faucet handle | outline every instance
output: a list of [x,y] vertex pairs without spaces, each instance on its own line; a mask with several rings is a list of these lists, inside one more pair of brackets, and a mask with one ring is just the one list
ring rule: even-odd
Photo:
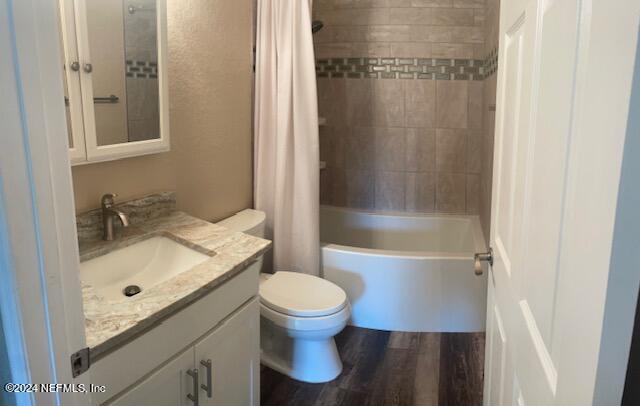
[[101,201],[101,205],[103,208],[107,208],[111,207],[114,203],[114,200],[116,196],[117,198],[117,194],[113,193],[107,193],[102,196]]

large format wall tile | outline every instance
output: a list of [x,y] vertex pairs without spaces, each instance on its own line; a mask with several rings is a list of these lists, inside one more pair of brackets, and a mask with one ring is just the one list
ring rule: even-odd
[[375,189],[375,208],[381,210],[405,210],[405,185],[404,172],[398,172],[381,171],[376,172]]
[[485,0],[453,0],[453,6],[456,7],[468,7],[479,8],[483,8],[485,3]]
[[484,102],[484,83],[481,81],[468,82],[468,128],[473,129],[483,129],[483,116],[484,108],[483,110]]
[[462,130],[438,129],[436,133],[436,169],[440,172],[450,172],[465,173],[466,169],[467,138],[466,131]]
[[[355,55],[367,57],[369,56],[386,55],[390,55],[391,47],[389,43],[378,42],[370,43],[365,42],[353,43],[320,43],[315,45],[315,54],[317,58],[348,57]],[[395,43],[399,45],[403,43]]]
[[425,212],[433,212],[435,209],[436,183],[436,172],[407,172],[405,176],[405,195],[406,211]]
[[413,172],[422,172],[424,171],[435,172],[436,168],[436,148],[435,137],[436,131],[432,129],[418,128],[406,128],[406,170]]
[[480,206],[480,182],[481,182],[479,174],[467,174],[466,181],[466,210],[467,214],[479,214]]
[[349,136],[345,137],[345,167],[348,169],[367,169],[372,170],[375,166],[375,147],[374,136],[370,127],[356,127]]
[[418,7],[451,7],[453,4],[453,0],[411,0],[403,2],[409,6]]
[[481,173],[482,169],[483,149],[483,136],[482,132],[478,133],[470,132],[467,138],[467,147],[466,160],[467,158],[466,172],[469,174],[477,174]]
[[436,58],[460,58],[465,59],[474,57],[474,48],[473,44],[455,43],[436,43],[432,45],[432,53],[431,57]]
[[437,81],[436,88],[436,118],[437,127],[442,128],[467,128],[468,110],[468,83],[465,81]]
[[361,80],[349,80],[345,82],[346,116],[347,125],[371,126],[373,123],[373,105],[374,101],[373,92],[373,81],[366,79]]
[[405,103],[404,82],[396,80],[374,80],[374,86],[373,109],[373,125],[383,127],[400,127],[405,125]]
[[346,203],[348,207],[370,209],[374,208],[374,202],[375,179],[373,171],[365,170],[347,170],[345,173],[345,192]]
[[[389,43],[389,51],[387,55],[390,57],[403,57],[407,55],[411,55],[418,58],[429,58],[433,53],[433,47],[437,44],[433,44],[421,42],[402,42],[400,43]],[[370,54],[366,56],[372,56],[375,54]]]
[[435,81],[419,81],[415,82],[406,82],[405,105],[406,116],[404,124],[408,127],[421,127],[432,128],[435,126],[436,102],[435,93],[436,95],[436,86]]
[[346,125],[347,121],[346,107],[347,103],[346,83],[342,80],[336,80],[318,79],[317,83],[318,95],[318,108],[324,118],[333,126]]
[[327,168],[324,170],[320,171],[320,204],[329,205],[333,204],[332,181],[333,181],[332,177],[334,169],[332,168]]
[[433,9],[431,24],[435,25],[450,26],[474,26],[476,22],[475,19],[475,11],[471,9]]
[[[485,187],[482,180],[473,185],[458,175],[479,175],[484,171],[483,160],[486,155],[482,130],[447,128],[436,128],[436,87],[439,81],[421,81],[381,80],[376,81],[344,79],[318,80],[320,115],[328,118],[328,124],[320,128],[320,153],[327,166],[321,180],[322,203],[362,208],[397,210],[473,213],[481,211],[481,198],[470,195],[474,189],[479,195]],[[367,122],[366,105],[372,105],[369,125],[359,125]],[[337,106],[347,106],[353,102],[351,109],[342,114]],[[349,88],[357,91],[347,102]],[[332,125],[332,118],[345,124]],[[332,103],[331,97],[343,98]],[[355,105],[357,99],[366,106]],[[390,185],[391,181],[399,181],[398,185]],[[376,116],[374,109],[383,116]],[[357,82],[365,82],[361,87]]]
[[406,166],[406,137],[404,128],[376,128],[374,132],[375,154],[375,164],[376,170],[383,171],[404,171]]
[[441,212],[456,213],[464,213],[466,210],[466,174],[462,173],[450,173],[442,172],[437,174],[436,189],[436,210]]
[[335,168],[344,168],[345,164],[345,157],[346,139],[349,134],[350,129],[346,127],[335,127],[324,127],[320,129],[319,146],[320,144],[320,160],[325,162],[328,167]]
[[409,25],[419,25],[432,24],[435,9],[429,8],[410,8],[405,7],[401,8],[390,8],[388,15],[388,24]]
[[344,25],[367,25],[390,24],[390,10],[386,8],[360,8],[358,9],[320,9],[314,13],[314,18],[322,20],[326,26]]
[[342,169],[333,169],[331,173],[331,182],[330,197],[331,201],[330,204],[338,206],[347,206],[347,195],[346,197],[347,190],[346,171]]

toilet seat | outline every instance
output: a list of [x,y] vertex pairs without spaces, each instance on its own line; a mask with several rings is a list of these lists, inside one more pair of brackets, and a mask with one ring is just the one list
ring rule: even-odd
[[260,315],[283,329],[299,331],[313,331],[317,332],[325,330],[330,330],[339,327],[341,331],[349,319],[350,315],[350,306],[346,305],[336,313],[330,315],[314,317],[299,317],[287,315],[274,310],[261,303],[260,308]]
[[269,277],[261,278],[259,291],[261,304],[265,307],[282,315],[297,318],[320,318],[333,315],[345,308],[348,302],[346,294],[341,288],[330,282],[318,277],[294,272],[279,271]]

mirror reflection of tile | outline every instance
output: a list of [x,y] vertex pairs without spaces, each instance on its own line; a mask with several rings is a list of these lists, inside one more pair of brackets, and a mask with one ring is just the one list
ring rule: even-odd
[[124,2],[124,6],[127,10],[124,14],[124,32],[126,72],[127,106],[128,140],[130,142],[158,138],[160,134],[159,121],[159,92],[158,85],[157,30],[155,4],[155,0],[129,0]]

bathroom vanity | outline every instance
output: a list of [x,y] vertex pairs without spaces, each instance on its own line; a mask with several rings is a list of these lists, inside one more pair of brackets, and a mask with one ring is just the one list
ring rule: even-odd
[[[162,194],[123,204],[119,208],[129,215],[130,224],[128,228],[117,227],[114,241],[103,241],[92,225],[97,219],[97,214],[90,212],[78,218],[86,336],[91,360],[91,383],[106,386],[106,393],[92,393],[93,404],[128,405],[250,405],[259,403],[259,307],[258,298],[259,266],[256,260],[269,248],[269,241],[240,233],[197,219],[176,210],[172,194]],[[138,291],[125,289],[137,283]]]

